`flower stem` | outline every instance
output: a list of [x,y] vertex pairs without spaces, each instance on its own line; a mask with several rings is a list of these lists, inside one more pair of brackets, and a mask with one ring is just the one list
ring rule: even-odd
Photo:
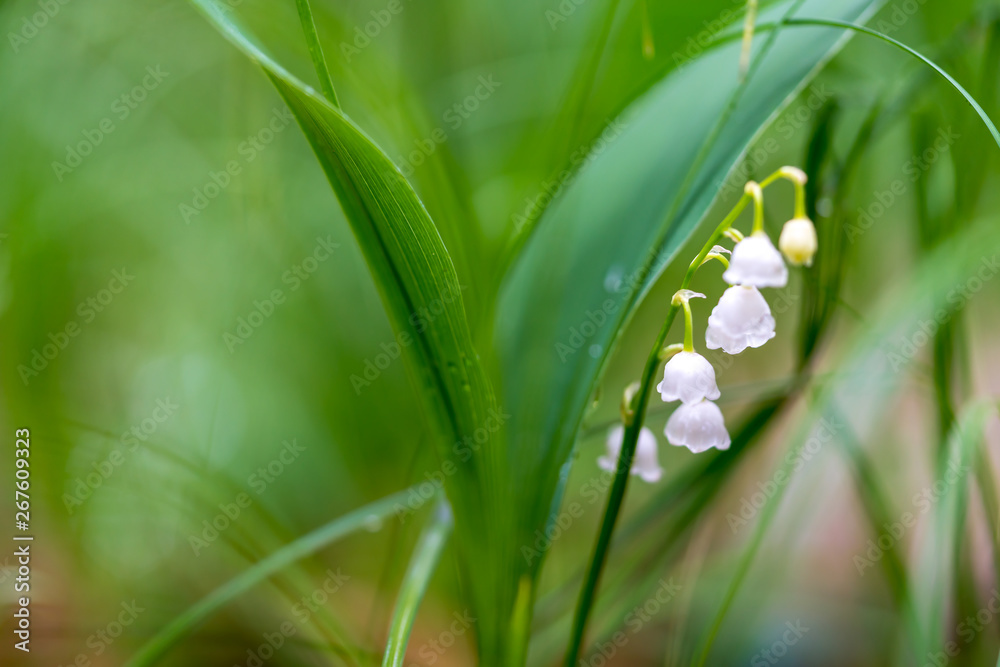
[[754,219],[751,234],[762,232],[764,224],[764,211],[762,186],[754,181],[749,181],[745,187],[745,193],[753,197],[754,203]]
[[806,194],[804,176],[798,169],[788,168],[780,168],[759,184],[762,190],[777,180],[783,178],[791,182],[795,188],[795,200],[794,217],[799,218],[807,217],[806,206]]
[[[629,478],[629,473],[657,371],[661,362],[661,350],[680,307],[679,303],[672,301],[664,323],[652,347],[645,364],[638,391],[635,395],[634,419],[625,425],[622,447],[618,459],[614,479],[578,602],[574,617],[569,646],[564,664],[568,667],[574,667],[578,661],[589,615],[602,571],[606,562],[612,534],[623,502]],[[697,270],[716,243],[731,226],[753,197],[745,192],[732,210],[714,231],[685,273],[680,290],[687,290]],[[689,342],[690,324],[685,335],[685,350]],[[689,305],[685,314],[690,317]]]
[[685,298],[682,301],[682,305],[685,315],[685,324],[684,345],[683,350],[686,352],[694,352],[693,337],[693,330],[692,313],[689,300]]

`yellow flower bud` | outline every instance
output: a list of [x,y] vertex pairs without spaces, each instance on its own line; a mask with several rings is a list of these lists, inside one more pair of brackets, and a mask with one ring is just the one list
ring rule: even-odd
[[800,217],[792,219],[785,223],[779,238],[779,248],[789,262],[795,265],[801,265],[810,266],[818,245],[816,230],[811,220],[804,217]]

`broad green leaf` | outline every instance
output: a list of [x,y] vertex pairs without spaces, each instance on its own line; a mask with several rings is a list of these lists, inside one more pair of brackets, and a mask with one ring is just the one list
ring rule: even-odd
[[[720,192],[720,186],[753,139],[843,41],[843,36],[824,29],[782,30],[751,79],[738,105],[693,175],[690,169],[738,86],[739,42],[729,40],[671,73],[616,119],[572,185],[546,212],[504,285],[499,305],[496,337],[505,375],[505,404],[511,407],[511,458],[527,492],[518,501],[522,532],[519,543],[529,543],[532,532],[544,526],[553,504],[559,501],[560,474],[569,461],[582,416],[618,336],[660,272],[694,230]],[[798,13],[857,21],[877,3],[860,0],[814,1],[804,3]],[[780,19],[793,3],[780,1],[761,13],[760,22]]]
[[[442,463],[442,478],[455,511],[456,539],[472,604],[486,633],[507,623],[504,611],[512,605],[513,591],[504,586],[498,593],[491,577],[473,576],[472,568],[502,575],[511,569],[504,563],[511,553],[499,540],[510,534],[502,526],[507,515],[501,494],[505,479],[504,454],[499,438],[477,439],[479,432],[495,432],[505,419],[496,409],[492,390],[473,344],[460,286],[451,258],[423,204],[398,169],[354,121],[268,56],[238,19],[238,12],[213,0],[191,0],[213,25],[248,57],[260,65],[297,118],[339,200],[369,266],[397,333],[397,341],[418,377],[418,394],[426,400]],[[492,640],[481,651],[502,653],[499,640]],[[483,532],[483,523],[496,529]],[[497,602],[496,595],[509,600]]]

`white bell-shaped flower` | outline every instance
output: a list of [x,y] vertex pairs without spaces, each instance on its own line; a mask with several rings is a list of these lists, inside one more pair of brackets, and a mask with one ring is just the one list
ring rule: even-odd
[[745,238],[734,246],[729,266],[723,275],[723,280],[732,285],[744,285],[758,287],[783,287],[787,284],[788,272],[780,252],[776,249],[768,236],[763,231],[758,231]]
[[786,258],[794,265],[800,265],[811,266],[813,257],[818,247],[817,234],[812,221],[804,217],[797,217],[786,222],[779,237],[779,248]]
[[714,447],[720,450],[727,450],[732,442],[725,425],[722,413],[716,404],[707,400],[694,403],[683,403],[674,411],[666,425],[665,434],[670,445],[687,447],[694,453],[699,453]]
[[758,348],[775,336],[775,322],[767,303],[756,287],[734,286],[725,291],[709,318],[706,333],[706,345],[708,349],[723,349],[726,353],[735,355],[749,347]]
[[[655,483],[661,479],[663,471],[658,462],[658,449],[655,434],[644,426],[640,431],[635,453],[630,471],[632,475],[637,475],[647,483]],[[617,463],[622,447],[624,436],[624,427],[619,424],[610,431],[607,438],[607,454],[598,458],[599,467],[609,472],[615,472],[617,468]]]
[[695,352],[682,351],[673,356],[665,365],[663,380],[658,384],[657,388],[664,402],[681,401],[685,403],[693,403],[706,398],[711,399],[719,399],[720,393],[717,385],[715,372],[710,362],[701,355]]

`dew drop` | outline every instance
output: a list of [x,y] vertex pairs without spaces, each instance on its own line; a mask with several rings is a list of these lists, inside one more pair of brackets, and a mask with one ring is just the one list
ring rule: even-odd
[[604,287],[607,292],[612,293],[618,292],[621,288],[624,275],[624,268],[620,265],[613,265],[608,271],[604,280]]
[[602,346],[598,344],[592,344],[588,350],[589,355],[593,358],[598,358],[601,354],[603,350]]
[[830,216],[833,212],[833,203],[830,197],[821,197],[816,203],[816,208],[818,215],[825,218]]

